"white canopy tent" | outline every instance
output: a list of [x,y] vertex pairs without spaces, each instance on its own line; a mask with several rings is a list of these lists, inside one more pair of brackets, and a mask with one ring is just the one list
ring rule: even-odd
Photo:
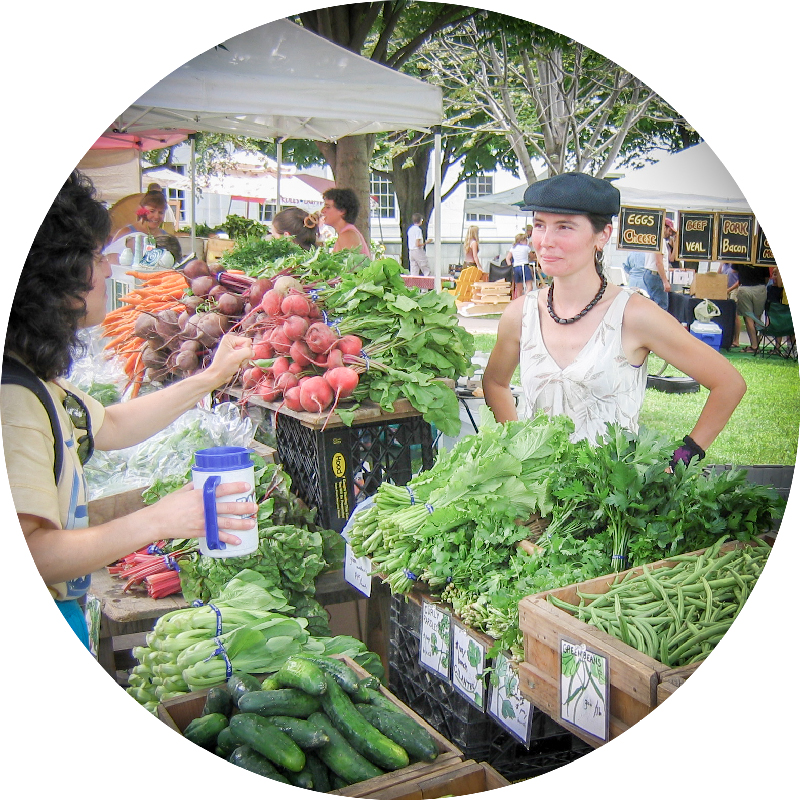
[[[749,205],[731,176],[707,144],[700,143],[677,153],[668,155],[656,163],[638,170],[632,170],[613,182],[620,191],[622,205],[664,208],[668,210],[696,210],[750,212]],[[465,201],[465,213],[505,215],[525,215],[531,213],[521,210],[526,184],[503,192]]]
[[[121,115],[113,126],[118,131],[135,133],[139,129],[186,129],[279,140],[278,162],[281,158],[280,143],[287,138],[335,141],[345,136],[399,130],[426,130],[442,124],[442,90],[359,56],[287,20],[278,20],[243,33],[194,58],[156,84]],[[440,209],[440,136],[436,132],[436,209]],[[435,214],[436,274],[440,276],[440,213]]]

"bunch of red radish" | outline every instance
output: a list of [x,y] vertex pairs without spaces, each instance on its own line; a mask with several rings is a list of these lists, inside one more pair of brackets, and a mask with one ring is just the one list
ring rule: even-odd
[[242,330],[253,338],[255,360],[269,364],[253,365],[242,373],[242,385],[246,391],[270,402],[282,400],[282,405],[297,412],[321,413],[329,409],[328,419],[341,400],[351,396],[360,381],[358,367],[348,366],[347,360],[361,357],[363,345],[359,337],[352,335],[339,336],[323,319],[321,310],[297,280],[288,276],[281,276],[258,298],[250,297],[251,311],[241,321]]

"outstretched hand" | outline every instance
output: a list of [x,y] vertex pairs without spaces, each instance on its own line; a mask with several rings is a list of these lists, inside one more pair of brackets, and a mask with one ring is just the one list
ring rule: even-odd
[[215,377],[216,387],[222,386],[236,374],[240,368],[254,357],[253,343],[250,338],[230,333],[223,336],[220,340],[211,363],[206,371]]

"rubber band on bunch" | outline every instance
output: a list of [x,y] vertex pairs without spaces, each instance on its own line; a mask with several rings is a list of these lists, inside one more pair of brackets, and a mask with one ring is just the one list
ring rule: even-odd
[[147,547],[146,553],[152,555],[164,555],[165,551],[156,544],[152,544]]
[[431,504],[427,503],[425,503],[425,507],[428,512],[428,513],[432,515],[434,513],[435,509]]
[[406,485],[405,487],[409,495],[410,499],[410,505],[415,505],[416,501],[413,490],[409,485]]
[[614,559],[622,560],[626,559],[624,555],[614,554],[611,557],[612,561]]
[[219,636],[215,636],[214,640],[218,647],[204,660],[204,663],[216,656],[222,657],[226,666],[226,679],[231,677],[233,673],[233,669],[232,664],[223,645]]
[[418,579],[418,576],[416,575],[411,571],[407,569],[403,569],[403,573],[406,578],[410,580],[415,581]]
[[216,613],[216,629],[215,636],[218,637],[222,634],[222,613],[215,605],[211,603],[206,604],[198,599],[192,602],[192,607],[201,607],[206,605]]
[[363,348],[361,351],[361,355],[365,362],[365,369],[368,373],[370,369],[370,358],[369,356]]

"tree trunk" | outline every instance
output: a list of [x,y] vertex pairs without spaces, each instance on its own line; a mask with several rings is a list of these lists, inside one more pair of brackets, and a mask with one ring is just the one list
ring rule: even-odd
[[429,211],[426,207],[426,199],[425,190],[427,181],[428,167],[432,145],[428,144],[415,147],[399,156],[393,158],[391,177],[398,204],[401,246],[401,263],[405,269],[409,269],[409,258],[406,232],[412,221],[413,213],[419,213],[425,217],[422,227],[423,235],[426,239],[429,220]]
[[370,239],[370,159],[374,148],[375,134],[368,134],[359,136],[346,136],[334,143],[319,142],[318,147],[332,170],[337,188],[351,188],[356,194],[359,201],[359,213],[355,224],[369,243]]

